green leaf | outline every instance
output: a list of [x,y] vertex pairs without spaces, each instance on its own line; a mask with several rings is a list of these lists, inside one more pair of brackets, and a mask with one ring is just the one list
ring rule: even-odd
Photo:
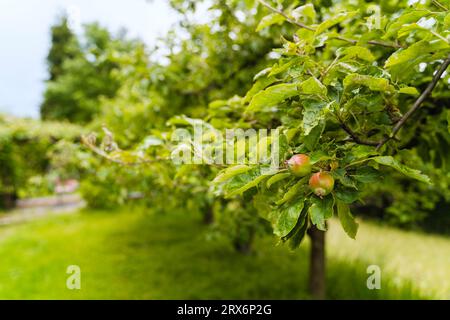
[[[254,160],[252,161],[257,161],[260,163],[266,161],[269,156],[270,158],[269,150],[270,152],[270,146],[272,142],[272,140],[271,136],[265,136],[258,139],[258,144],[249,146],[249,151],[248,158]],[[246,142],[244,138],[243,140],[244,146]]]
[[279,205],[280,205],[285,203],[291,200],[297,195],[302,195],[305,193],[303,192],[306,187],[306,182],[308,178],[309,177],[305,177],[301,179],[296,183],[283,195],[282,199],[281,199],[274,204]]
[[444,21],[444,27],[446,28],[450,28],[450,13],[449,13],[445,16]]
[[309,213],[311,221],[317,228],[321,230],[326,231],[325,220],[331,218],[333,214],[334,199],[331,194],[322,199],[318,197],[314,196],[311,197],[311,201],[312,205],[309,209]]
[[279,74],[286,71],[286,70],[294,68],[296,66],[301,65],[304,63],[305,57],[301,56],[302,57],[297,57],[285,59],[283,59],[276,65],[271,68],[269,75],[269,77]]
[[234,165],[236,166],[229,167],[223,170],[217,175],[213,181],[213,183],[220,183],[232,178],[236,175],[249,171],[252,167],[245,165]]
[[287,236],[289,239],[289,248],[292,250],[296,249],[301,243],[306,233],[308,226],[307,214],[307,210],[304,208],[298,220],[296,225],[289,235]]
[[428,184],[432,184],[430,178],[426,175],[423,174],[418,170],[410,168],[400,163],[391,156],[378,156],[370,159],[380,164],[391,167],[407,176],[420,181]]
[[395,52],[386,60],[385,65],[386,68],[391,68],[399,64],[408,63],[416,61],[422,60],[424,56],[428,55],[430,53],[440,49],[444,49],[450,46],[442,41],[435,42],[431,42],[427,40],[421,40],[411,45],[405,49],[400,49]]
[[341,78],[342,75],[345,75],[357,72],[359,68],[355,65],[350,62],[352,61],[347,61],[349,62],[339,62],[332,66],[331,67],[328,71],[323,80],[323,82],[327,85],[336,86],[339,82],[339,87],[340,85],[338,78]]
[[405,94],[412,95],[416,96],[420,94],[418,90],[414,87],[401,87],[398,92],[401,93]]
[[252,87],[247,93],[243,99],[243,102],[246,103],[250,101],[255,95],[268,86],[272,84],[276,81],[277,81],[276,78],[272,77],[262,77],[264,78],[259,78],[253,85]]
[[283,22],[285,19],[283,16],[277,13],[272,13],[262,18],[258,25],[256,29],[256,32],[258,32],[274,24],[278,24]]
[[[256,81],[264,77],[267,77],[270,72],[271,72],[272,68],[273,67],[270,67],[266,68],[260,71],[253,77],[253,81]],[[262,87],[261,89],[263,89]]]
[[370,183],[380,181],[381,177],[381,175],[378,170],[372,167],[368,166],[363,166],[365,167],[361,167],[357,168],[355,174],[350,175],[356,180],[363,183]]
[[416,23],[411,23],[413,24],[408,24],[401,27],[397,34],[398,39],[400,39],[405,38],[409,36],[413,33],[415,33],[419,36],[419,32],[424,32],[432,34],[430,29],[422,27]]
[[423,40],[416,42],[405,49],[400,49],[393,53],[385,62],[385,68],[389,68],[392,76],[396,81],[410,77],[416,72],[415,70],[416,66],[423,62],[427,62],[436,59],[432,57],[437,57],[440,52],[444,55],[446,51],[450,48],[449,44],[443,41],[434,41]]
[[268,87],[268,88],[254,95],[246,111],[258,111],[265,107],[270,107],[275,106],[286,99],[299,95],[298,84],[292,83],[285,83]]
[[317,27],[315,32],[316,36],[322,33],[333,26],[342,22],[354,16],[359,12],[357,11],[353,11],[351,12],[339,13],[328,19],[323,22]]
[[291,14],[297,22],[301,20],[307,23],[314,23],[316,18],[316,12],[314,8],[313,4],[309,3],[298,7],[293,10]]
[[340,187],[335,190],[335,192],[336,198],[344,202],[345,203],[350,204],[358,200],[360,196],[359,192],[357,190],[350,188],[344,187]]
[[270,201],[270,195],[263,193],[257,193],[252,196],[252,202],[251,202],[257,214],[262,218],[272,223],[273,219],[273,210],[271,206],[267,205]]
[[327,94],[327,89],[319,80],[314,77],[309,78],[298,85],[299,90],[302,94],[317,95],[321,97],[325,97]]
[[365,158],[372,155],[376,155],[377,153],[375,147],[362,145],[358,145],[354,147],[353,147],[349,155],[352,159],[352,161],[355,160]]
[[356,223],[354,218],[350,211],[349,206],[345,203],[341,201],[337,201],[337,211],[339,219],[344,230],[348,235],[350,238],[355,239],[359,225]]
[[346,170],[344,168],[341,168],[331,171],[332,176],[337,180],[344,186],[351,188],[357,189],[355,181],[350,177],[347,174]]
[[222,192],[226,195],[227,195],[236,190],[241,188],[247,184],[251,182],[261,175],[260,169],[259,167],[255,167],[248,171],[243,173],[238,174],[227,180],[221,185],[217,185],[218,189],[216,192]]
[[369,94],[359,94],[353,97],[344,104],[344,110],[354,113],[365,112],[363,111],[374,112],[379,112],[385,110],[385,102],[382,96],[377,92],[372,92]]
[[400,49],[392,54],[385,62],[385,68],[390,68],[396,65],[404,63],[422,57],[427,51],[428,41],[424,40],[415,43],[405,49]]
[[281,163],[285,161],[290,152],[290,147],[289,145],[287,136],[285,134],[281,134],[279,135],[278,144],[278,148],[279,162]]
[[227,194],[226,198],[228,198],[232,197],[236,195],[240,195],[246,191],[256,186],[260,183],[265,179],[269,177],[266,175],[260,175],[253,180],[249,182],[241,187]]
[[294,127],[286,130],[286,135],[285,133],[288,143],[290,143],[294,137],[296,137],[299,132],[301,132],[300,128]]
[[202,126],[210,129],[214,128],[208,123],[200,119],[191,118],[184,115],[180,115],[182,116],[176,116],[172,118],[167,121],[167,125],[177,125],[194,126],[192,127],[198,126]]
[[415,10],[410,12],[406,13],[403,14],[389,25],[385,34],[385,35],[381,38],[386,39],[392,36],[396,36],[398,31],[403,25],[412,23],[416,22],[421,18],[430,13],[428,10]]
[[299,217],[303,209],[304,205],[304,198],[302,197],[293,202],[288,205],[281,208],[275,213],[276,219],[274,225],[274,232],[277,236],[282,237],[287,236],[293,229],[296,225]]
[[447,110],[447,129],[450,134],[450,110]]
[[359,46],[351,46],[339,51],[338,54],[341,58],[340,60],[351,60],[355,58],[356,58],[370,62],[373,62],[375,59],[375,57],[368,48],[363,47]]
[[267,188],[269,188],[274,184],[291,176],[292,175],[288,172],[281,172],[279,173],[278,173],[269,178],[267,182],[266,183]]
[[307,149],[311,151],[313,151],[315,148],[325,128],[325,121],[320,121],[319,124],[312,129],[309,134],[305,137],[303,142]]
[[324,111],[327,106],[326,102],[321,101],[309,100],[304,100],[303,103],[304,110],[303,111],[303,123],[304,135],[307,136],[311,131],[314,128],[319,124],[324,117]]
[[314,151],[309,154],[310,159],[310,163],[313,164],[318,163],[316,162],[332,159],[332,157],[328,156],[325,151],[320,150],[316,150],[318,151]]
[[345,90],[351,90],[356,87],[360,86],[364,86],[368,87],[371,91],[382,91],[384,92],[389,91],[393,91],[394,89],[392,85],[390,85],[389,80],[384,78],[380,78],[366,75],[356,74],[350,74],[345,77],[343,82]]

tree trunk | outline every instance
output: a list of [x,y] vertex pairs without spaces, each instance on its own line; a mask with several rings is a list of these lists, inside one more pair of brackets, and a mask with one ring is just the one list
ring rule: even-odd
[[206,204],[204,208],[202,213],[203,215],[203,223],[207,225],[211,225],[214,221],[214,217],[213,206],[209,204]]
[[233,245],[236,251],[244,255],[249,255],[252,251],[254,236],[254,232],[255,231],[251,230],[248,237],[244,238],[239,238],[241,237],[236,238],[233,242]]
[[313,224],[308,230],[308,234],[311,240],[310,262],[309,279],[309,291],[313,298],[321,300],[325,299],[325,236],[325,232],[320,230],[316,228]]
[[4,193],[0,194],[0,207],[4,208],[5,209],[11,209],[15,207],[16,205],[17,195],[14,191],[13,193]]

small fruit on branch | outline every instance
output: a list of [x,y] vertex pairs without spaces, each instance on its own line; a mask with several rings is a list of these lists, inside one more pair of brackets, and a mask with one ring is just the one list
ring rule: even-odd
[[308,175],[311,171],[312,167],[309,156],[304,154],[294,154],[290,159],[286,161],[288,167],[292,174],[298,177],[302,177]]
[[316,173],[312,175],[309,181],[309,185],[310,187],[317,196],[322,197],[327,195],[333,190],[334,186],[334,179],[329,172],[322,171]]

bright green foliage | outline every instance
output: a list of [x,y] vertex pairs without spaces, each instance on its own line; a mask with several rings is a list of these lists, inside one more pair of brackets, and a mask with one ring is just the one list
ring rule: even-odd
[[302,212],[304,204],[304,199],[300,198],[293,202],[280,208],[278,212],[273,213],[275,219],[276,219],[274,231],[275,234],[280,237],[284,237],[288,235],[294,228]]
[[[290,174],[285,166],[269,171],[266,163],[258,165],[250,164],[248,159],[256,150],[274,142],[269,140],[247,147],[244,162],[220,170],[203,158],[210,165],[174,166],[167,162],[161,165],[162,186],[173,173],[181,183],[176,188],[196,190],[204,195],[203,200],[196,198],[202,204],[214,204],[213,194],[229,201],[254,199],[256,211],[270,222],[279,238],[297,247],[311,223],[324,230],[328,219],[336,213],[349,237],[356,237],[357,225],[351,212],[363,206],[386,212],[395,223],[405,224],[421,219],[443,202],[447,204],[450,198],[448,169],[449,159],[448,112],[444,109],[448,99],[449,73],[444,74],[410,117],[404,117],[433,80],[433,76],[450,53],[447,13],[429,4],[409,4],[405,1],[382,1],[378,4],[346,0],[340,1],[281,2],[235,1],[217,1],[212,5],[220,14],[208,25],[193,24],[187,17],[184,25],[190,37],[182,41],[170,34],[167,39],[170,52],[166,65],[152,65],[148,86],[138,86],[139,80],[145,73],[133,72],[114,98],[103,100],[103,117],[98,120],[119,133],[115,141],[130,151],[123,151],[112,143],[102,144],[113,149],[101,154],[121,163],[168,160],[167,146],[173,130],[202,124],[206,129],[203,142],[212,139],[216,133],[229,128],[280,129],[280,163],[297,153],[309,154],[313,168],[312,173],[328,171],[336,181],[330,195],[318,199],[307,186],[309,176],[301,179]],[[173,5],[182,13],[195,11],[196,1],[172,1]],[[211,146],[197,145],[195,141],[185,140],[182,145],[192,151],[194,158],[199,156],[198,150],[211,151]],[[144,151],[139,141],[147,138],[139,127],[149,130],[150,152]],[[415,201],[393,201],[396,197],[407,200],[408,194],[414,195]],[[167,119],[168,128],[161,126]],[[150,123],[139,119],[153,119]],[[267,5],[277,9],[268,10]]]
[[343,202],[339,201],[338,201],[336,205],[337,207],[337,213],[338,217],[341,222],[343,228],[348,235],[350,237],[354,239],[355,239],[358,228],[358,223],[355,222],[353,217],[347,204]]
[[375,157],[370,159],[380,164],[391,167],[412,178],[426,183],[430,183],[430,179],[427,175],[421,174],[419,170],[415,170],[408,167],[397,162],[393,157],[389,156],[378,156],[380,157]]
[[247,110],[248,111],[257,111],[264,107],[272,107],[278,104],[288,98],[298,95],[298,88],[297,84],[293,83],[294,84],[282,84],[271,86],[255,95],[253,97]]
[[328,195],[328,196],[321,198],[315,196],[311,196],[310,200],[312,205],[309,208],[309,215],[312,223],[317,226],[318,229],[326,231],[325,221],[333,216],[334,200],[333,195]]
[[[41,106],[41,115],[43,119],[52,120],[66,120],[77,123],[89,123],[100,111],[100,101],[101,97],[111,98],[115,95],[121,84],[121,79],[116,75],[120,70],[126,68],[128,64],[140,65],[139,57],[129,56],[129,52],[138,51],[143,45],[136,41],[125,40],[122,36],[115,37],[97,24],[92,24],[85,27],[84,38],[78,41],[68,28],[64,18],[59,24],[54,26],[52,35],[53,41],[48,60],[50,75],[44,95],[44,100]],[[82,43],[75,54],[65,52],[74,46],[72,43]],[[66,31],[65,40],[60,39],[61,28]],[[61,49],[63,42],[70,42]]]
[[[401,124],[402,130],[393,138],[394,127],[413,104],[418,95],[423,92],[444,59],[450,59],[449,30],[445,25],[446,14],[419,4],[406,9],[402,6],[385,8],[383,2],[378,26],[363,22],[371,18],[366,4],[358,2],[358,7],[343,0],[328,7],[314,6],[315,2],[309,3],[302,24],[296,24],[300,20],[275,19],[275,9],[260,22],[258,29],[266,30],[277,24],[293,24],[299,29],[292,34],[284,34],[284,47],[274,50],[281,55],[278,61],[258,74],[253,87],[241,101],[245,113],[237,125],[248,122],[254,127],[273,128],[274,122],[284,135],[289,136],[287,150],[292,153],[321,154],[315,165],[315,171],[323,170],[330,171],[336,181],[334,191],[322,199],[305,190],[307,179],[298,179],[283,172],[273,172],[270,178],[259,174],[259,165],[240,173],[235,166],[228,169],[237,172],[228,181],[224,181],[227,176],[221,173],[220,188],[229,197],[255,190],[273,211],[270,218],[275,234],[285,241],[291,239],[297,246],[306,229],[303,225],[311,223],[322,230],[326,230],[326,221],[336,213],[349,237],[355,238],[358,225],[351,214],[349,205],[369,196],[368,189],[384,190],[383,176],[396,175],[385,168],[389,167],[415,181],[407,180],[407,184],[421,189],[438,190],[448,200],[448,188],[442,189],[434,184],[448,183],[448,175],[435,176],[450,160],[448,151],[438,152],[442,147],[437,145],[433,152],[420,150],[425,141],[420,141],[417,135],[430,137],[429,130],[438,135],[441,142],[448,143],[448,132],[437,133],[438,127],[427,129],[428,109],[433,108],[433,114],[442,114],[445,110],[438,100],[447,98],[449,76],[445,73],[432,92],[432,105],[425,101],[424,108]],[[306,11],[306,7],[280,6],[273,4],[278,10],[283,10],[286,16],[297,17],[298,13]],[[419,161],[408,164],[405,148],[414,153]],[[439,164],[424,166],[431,154]],[[432,22],[423,21],[424,16]],[[291,232],[297,224],[296,232]],[[306,218],[301,212],[307,212]]]

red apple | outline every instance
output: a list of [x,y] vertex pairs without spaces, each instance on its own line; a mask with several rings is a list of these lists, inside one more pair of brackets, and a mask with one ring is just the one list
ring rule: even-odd
[[333,190],[334,186],[334,179],[329,172],[322,171],[316,173],[312,175],[309,181],[309,185],[310,187],[317,196],[322,197],[327,195]]
[[311,171],[312,167],[309,156],[304,154],[297,154],[295,155],[294,155],[286,162],[289,169],[295,176],[302,177],[309,174]]

